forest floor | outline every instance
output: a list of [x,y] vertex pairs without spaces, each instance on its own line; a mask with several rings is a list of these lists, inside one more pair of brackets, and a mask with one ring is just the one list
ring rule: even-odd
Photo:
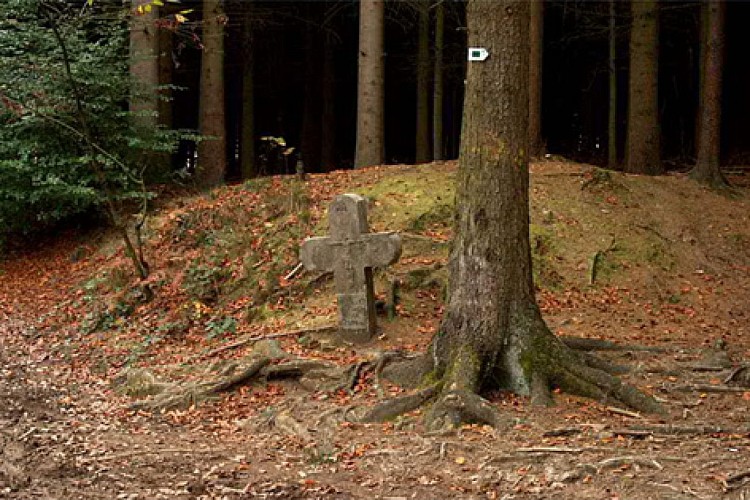
[[[556,394],[556,407],[531,407],[527,399],[500,392],[488,396],[508,419],[501,429],[470,425],[448,434],[426,434],[418,411],[384,424],[351,423],[345,416],[400,389],[378,382],[372,371],[362,370],[347,389],[332,390],[292,380],[255,381],[198,404],[153,411],[132,408],[138,391],[218,377],[270,339],[291,356],[346,365],[370,360],[384,350],[420,351],[426,347],[441,318],[453,194],[454,163],[379,168],[312,176],[305,183],[289,178],[263,179],[202,195],[170,194],[156,208],[146,233],[154,299],[145,301],[117,241],[104,233],[57,237],[0,261],[0,498],[109,499],[204,498],[326,498],[439,499],[443,498],[750,499],[750,374],[741,367],[750,361],[750,207],[747,177],[736,177],[733,192],[717,193],[703,189],[682,175],[648,178],[610,173],[582,164],[552,161],[532,165],[532,245],[539,304],[550,327],[560,335],[609,340],[619,348],[597,353],[632,369],[623,379],[656,396],[668,411],[666,418],[641,415],[600,402]],[[394,281],[401,283],[396,318],[379,317],[381,336],[366,346],[343,345],[325,329],[337,320],[331,277],[296,271],[298,243],[304,236],[325,234],[325,210],[333,195],[352,191],[369,196],[372,229],[402,231],[405,248],[400,262],[375,276],[381,297]],[[133,373],[151,384],[129,386]]]

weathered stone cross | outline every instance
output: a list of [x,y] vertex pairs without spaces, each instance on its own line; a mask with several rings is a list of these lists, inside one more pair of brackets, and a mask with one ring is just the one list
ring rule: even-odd
[[337,197],[332,203],[329,210],[330,237],[309,238],[303,242],[300,253],[300,260],[309,271],[333,271],[335,286],[338,297],[338,305],[340,333],[343,339],[354,342],[363,342],[368,340],[375,334],[376,326],[373,278],[373,268],[386,266],[397,261],[401,253],[401,237],[395,233],[369,233],[367,218],[367,199],[355,194],[344,194]]

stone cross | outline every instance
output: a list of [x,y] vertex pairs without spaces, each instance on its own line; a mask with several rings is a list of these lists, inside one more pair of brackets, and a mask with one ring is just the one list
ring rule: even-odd
[[309,238],[303,242],[300,253],[300,260],[309,271],[333,271],[335,287],[337,292],[340,333],[343,339],[354,342],[363,342],[369,340],[375,334],[376,326],[373,278],[373,268],[386,266],[397,261],[401,253],[401,237],[395,233],[370,233],[367,218],[367,199],[355,194],[344,194],[337,197],[332,203],[329,209],[329,225],[330,237],[321,237]]

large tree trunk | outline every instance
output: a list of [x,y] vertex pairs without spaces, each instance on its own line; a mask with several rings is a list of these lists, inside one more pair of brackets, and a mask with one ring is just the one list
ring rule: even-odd
[[168,29],[159,30],[158,82],[161,87],[159,92],[162,98],[158,103],[159,124],[169,129],[173,128],[172,89],[168,87],[173,84],[174,67],[173,56],[174,45],[173,32]]
[[154,6],[145,11],[144,5],[149,3],[144,0],[132,0],[132,9],[133,15],[130,27],[130,73],[133,87],[129,109],[134,115],[134,119],[137,125],[152,128],[157,125],[159,108],[158,104],[157,89],[159,82],[159,36],[155,21],[159,18],[158,7]]
[[203,0],[203,31],[202,35],[203,49],[201,61],[200,104],[199,128],[202,135],[208,137],[199,144],[198,164],[196,174],[196,183],[202,187],[213,187],[223,182],[226,169],[226,144],[224,70],[224,26],[226,19],[219,0]]
[[384,20],[384,0],[360,0],[358,95],[355,168],[382,164],[384,156]]
[[416,126],[415,163],[425,163],[430,161],[430,57],[430,39],[429,32],[430,20],[428,0],[420,0],[417,5],[418,11],[418,42],[416,88]]
[[530,40],[529,81],[529,122],[528,126],[529,146],[529,153],[531,157],[539,157],[543,152],[542,128],[541,124],[542,116],[542,94],[543,60],[544,0],[530,0],[530,21],[529,36]]
[[444,43],[445,35],[445,7],[442,1],[435,6],[435,28],[434,51],[433,82],[433,160],[440,161],[445,160],[444,133],[443,121],[444,109]]
[[635,0],[631,2],[632,8],[632,25],[630,39],[630,66],[626,161],[625,170],[630,173],[658,175],[663,173],[660,156],[660,132],[658,106],[658,68],[659,12],[658,0]]
[[[132,0],[132,18],[130,26],[130,58],[131,96],[129,106],[134,125],[139,128],[153,131],[159,125],[164,123],[163,119],[171,119],[166,112],[169,103],[159,99],[159,87],[162,68],[160,53],[160,41],[161,35],[156,23],[159,16],[159,7],[150,4],[144,0]],[[143,154],[140,161],[147,165],[144,173],[147,181],[160,180],[169,172],[169,154],[151,153]]]
[[609,99],[608,122],[608,167],[614,170],[617,166],[617,76],[616,53],[616,0],[610,0],[609,7],[609,59],[608,63],[609,77]]
[[698,135],[696,139],[697,161],[690,174],[693,179],[719,188],[727,183],[720,171],[721,117],[724,47],[725,1],[718,0],[703,5],[701,22],[706,28],[701,30],[702,37],[701,48],[702,57],[700,98]]
[[[536,402],[550,402],[550,384],[578,394],[652,410],[659,408],[655,402],[601,369],[604,364],[567,348],[546,326],[536,303],[532,279],[529,228],[528,116],[529,4],[526,0],[469,0],[467,7],[469,46],[486,46],[491,56],[484,62],[469,63],[456,196],[457,218],[449,269],[450,285],[445,317],[425,357],[411,365],[422,376],[421,383],[433,382],[431,392],[422,392],[420,399],[436,396],[437,400],[426,416],[428,425],[432,429],[451,427],[466,421],[479,421],[496,425],[500,423],[496,409],[477,394],[492,386],[506,388],[520,394],[531,394]],[[398,368],[391,371],[398,378]],[[365,419],[374,419],[371,412]]]
[[248,10],[243,27],[243,60],[242,87],[242,101],[240,147],[240,170],[242,179],[249,179],[255,177],[257,173],[255,147],[255,108],[254,54],[252,24],[252,1],[245,6]]

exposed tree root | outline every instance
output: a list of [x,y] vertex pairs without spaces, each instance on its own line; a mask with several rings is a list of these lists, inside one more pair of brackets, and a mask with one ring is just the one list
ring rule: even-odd
[[403,414],[418,408],[437,395],[439,391],[439,386],[435,385],[414,393],[392,399],[374,407],[362,416],[359,421],[367,423],[384,422],[395,418]]
[[728,375],[724,381],[724,383],[734,383],[738,385],[746,388],[750,388],[750,365],[746,364],[747,365],[742,365],[736,368]]
[[567,392],[591,398],[602,402],[615,403],[637,410],[653,414],[663,413],[661,406],[650,396],[629,385],[622,383],[620,379],[600,369],[577,363],[573,361],[568,363],[566,376],[564,376],[560,387]]
[[440,431],[455,428],[466,422],[485,424],[497,428],[501,427],[508,420],[503,420],[497,408],[484,398],[473,392],[460,390],[446,393],[433,405],[426,417],[428,429],[432,431]]
[[670,349],[664,347],[626,344],[620,344],[605,340],[579,337],[562,336],[558,338],[567,346],[572,349],[582,351],[633,351],[656,352],[668,352]]
[[351,378],[346,376],[348,370],[324,361],[295,359],[277,364],[271,364],[271,358],[263,356],[252,358],[239,372],[220,377],[214,380],[194,383],[167,385],[161,393],[150,399],[135,402],[129,406],[134,410],[157,411],[163,411],[188,408],[216,398],[221,394],[235,389],[240,386],[245,385],[256,379],[300,378],[302,383],[307,379],[307,385],[317,388],[334,389],[346,384]]
[[209,358],[226,351],[243,347],[249,344],[261,341],[294,336],[301,336],[311,334],[319,334],[336,331],[336,325],[323,325],[325,326],[298,329],[289,331],[263,335],[252,335],[248,337],[237,340],[219,347],[196,357],[201,358]]
[[624,429],[616,429],[612,430],[613,435],[617,435],[637,437],[644,437],[656,434],[659,435],[692,435],[715,434],[746,434],[750,433],[750,428],[728,428],[717,426],[704,425],[698,426],[690,426],[666,424],[645,424],[641,425],[634,425]]
[[[508,370],[525,379],[526,383],[516,381],[515,391],[520,386],[521,393],[530,395],[533,404],[546,405],[554,404],[550,389],[557,387],[568,393],[590,398],[603,403],[647,413],[664,413],[661,405],[652,397],[621,381],[615,374],[627,371],[624,367],[614,365],[587,352],[594,347],[621,350],[623,346],[601,341],[583,343],[584,352],[573,349],[550,333],[539,317],[523,325],[532,331],[529,342],[511,363],[499,361],[498,354],[491,362],[468,342],[454,347],[445,365],[438,367],[441,357],[434,354],[434,343],[427,355],[405,362],[397,362],[393,368],[387,367],[383,369],[384,376],[399,383],[405,382],[409,385],[431,382],[427,388],[415,393],[382,403],[365,414],[361,421],[367,422],[388,420],[424,405],[431,404],[424,418],[429,431],[449,430],[465,423],[479,423],[499,427],[506,423],[495,406],[480,396],[480,392],[492,380],[503,381],[513,376]],[[644,346],[635,346],[637,350],[652,350]]]

